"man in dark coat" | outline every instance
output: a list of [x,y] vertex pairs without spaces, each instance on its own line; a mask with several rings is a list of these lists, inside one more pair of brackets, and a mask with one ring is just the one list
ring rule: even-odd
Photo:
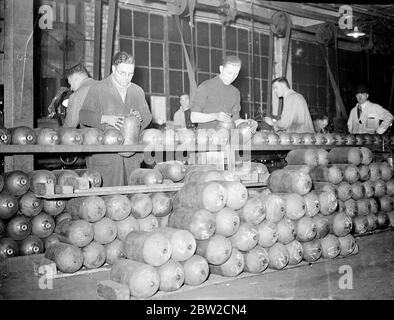
[[[108,128],[113,128],[120,129],[123,125],[123,121],[126,116],[133,113],[141,122],[141,130],[147,127],[151,121],[152,117],[142,88],[131,82],[134,74],[135,65],[135,61],[134,57],[126,52],[120,52],[114,55],[112,66],[112,72],[109,76],[90,88],[79,115],[81,125],[91,127],[95,127],[104,130]],[[140,167],[143,160],[143,153],[136,153],[130,157],[125,157],[118,154],[111,154],[104,153],[93,155],[88,162],[88,167],[101,173],[103,180],[103,186],[119,186],[128,184],[128,178],[133,170]]]

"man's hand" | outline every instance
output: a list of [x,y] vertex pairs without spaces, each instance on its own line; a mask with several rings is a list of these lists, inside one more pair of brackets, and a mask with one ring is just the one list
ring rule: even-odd
[[273,126],[274,122],[273,124],[273,119],[269,117],[264,117],[264,121],[271,126]]
[[248,123],[251,129],[251,133],[254,134],[255,134],[257,129],[258,125],[257,121],[256,121],[252,119],[248,119]]
[[104,115],[103,115],[101,119],[101,123],[105,123],[109,125],[114,127],[119,130],[123,127],[124,116],[123,116]]
[[133,115],[138,119],[139,119],[140,122],[144,121],[143,120],[140,113],[138,112],[140,111],[135,110],[131,110],[130,114]]
[[216,120],[223,122],[231,122],[232,120],[231,115],[227,113],[221,112],[220,112],[216,114]]

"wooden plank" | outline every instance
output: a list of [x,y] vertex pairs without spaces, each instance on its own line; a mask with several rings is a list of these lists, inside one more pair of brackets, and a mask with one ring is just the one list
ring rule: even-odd
[[105,53],[105,77],[109,76],[111,72],[112,61],[113,51],[114,42],[115,28],[117,5],[118,0],[110,0],[109,3],[108,21],[107,32],[106,42]]
[[[130,194],[141,193],[164,192],[174,192],[178,191],[183,187],[184,183],[174,183],[172,184],[166,184],[144,185],[122,186],[108,187],[92,188],[88,190],[79,190],[77,189],[70,193],[54,194],[50,193],[46,194],[36,193],[36,197],[40,198],[49,199],[54,199],[71,198],[91,196],[95,195],[96,196],[110,195],[117,194]],[[266,183],[253,182],[251,183],[243,183],[247,187],[265,187]]]
[[129,151],[138,152],[181,152],[185,151],[189,152],[202,151],[221,151],[222,147],[218,146],[210,146],[207,148],[196,145],[183,145],[169,146],[161,145],[153,146],[142,144],[136,145],[2,145],[0,149],[0,154],[24,154],[47,153],[113,153]]
[[[166,145],[154,146],[142,145],[72,145],[55,145],[51,146],[41,145],[2,145],[0,149],[0,154],[25,154],[48,153],[115,153],[128,151],[137,152],[198,152],[221,151],[226,150],[229,146],[216,146],[202,147],[199,145],[188,145],[164,146]],[[319,148],[329,150],[336,147],[361,147],[357,145],[346,145],[341,146],[335,145],[232,145],[229,147],[233,151],[239,150],[258,151],[275,151],[299,149],[314,149]],[[376,151],[381,150],[381,145],[362,145]]]
[[63,278],[72,277],[83,275],[89,275],[100,272],[106,272],[110,270],[111,269],[111,265],[110,265],[106,263],[106,264],[99,268],[90,269],[86,268],[82,268],[82,269],[76,272],[72,273],[63,273],[58,271],[54,278],[55,279]]

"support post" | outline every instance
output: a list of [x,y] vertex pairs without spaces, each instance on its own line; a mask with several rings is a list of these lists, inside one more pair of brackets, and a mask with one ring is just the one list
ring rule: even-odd
[[93,78],[97,80],[101,80],[101,35],[102,13],[102,0],[95,0],[95,8],[94,31],[94,57],[93,74]]
[[[4,123],[5,127],[10,128],[18,126],[24,126],[33,127],[33,115],[34,111],[33,94],[33,30],[33,1],[17,0],[5,0],[5,10],[4,33],[5,38],[4,49]],[[20,170],[29,171],[33,170],[33,155],[16,155],[14,156],[6,156],[4,162],[4,171]]]
[[108,24],[105,52],[105,77],[109,76],[111,72],[112,59],[113,53],[113,49],[115,29],[116,23],[115,25],[116,20],[117,4],[118,0],[110,0],[109,3]]

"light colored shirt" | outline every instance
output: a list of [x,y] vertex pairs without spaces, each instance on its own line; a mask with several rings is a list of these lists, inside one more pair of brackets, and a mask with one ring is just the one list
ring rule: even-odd
[[79,123],[79,113],[81,109],[85,99],[91,86],[93,86],[98,81],[91,78],[87,78],[82,81],[80,86],[75,92],[70,95],[67,105],[67,110],[64,125],[64,127],[71,127],[76,128]]
[[184,111],[185,111],[183,107],[181,105],[180,107],[174,114],[174,127],[181,128],[186,128],[186,121]]
[[379,105],[371,102],[367,100],[361,107],[361,114],[359,119],[358,114],[358,104],[351,110],[347,124],[349,132],[353,134],[359,134],[368,133],[372,134],[376,132],[378,134],[383,134],[391,124],[394,118],[392,114],[388,111]]
[[275,130],[282,130],[286,132],[299,133],[315,133],[312,120],[307,103],[304,97],[300,94],[291,89],[284,95],[283,108],[280,120],[278,120],[274,125]]

